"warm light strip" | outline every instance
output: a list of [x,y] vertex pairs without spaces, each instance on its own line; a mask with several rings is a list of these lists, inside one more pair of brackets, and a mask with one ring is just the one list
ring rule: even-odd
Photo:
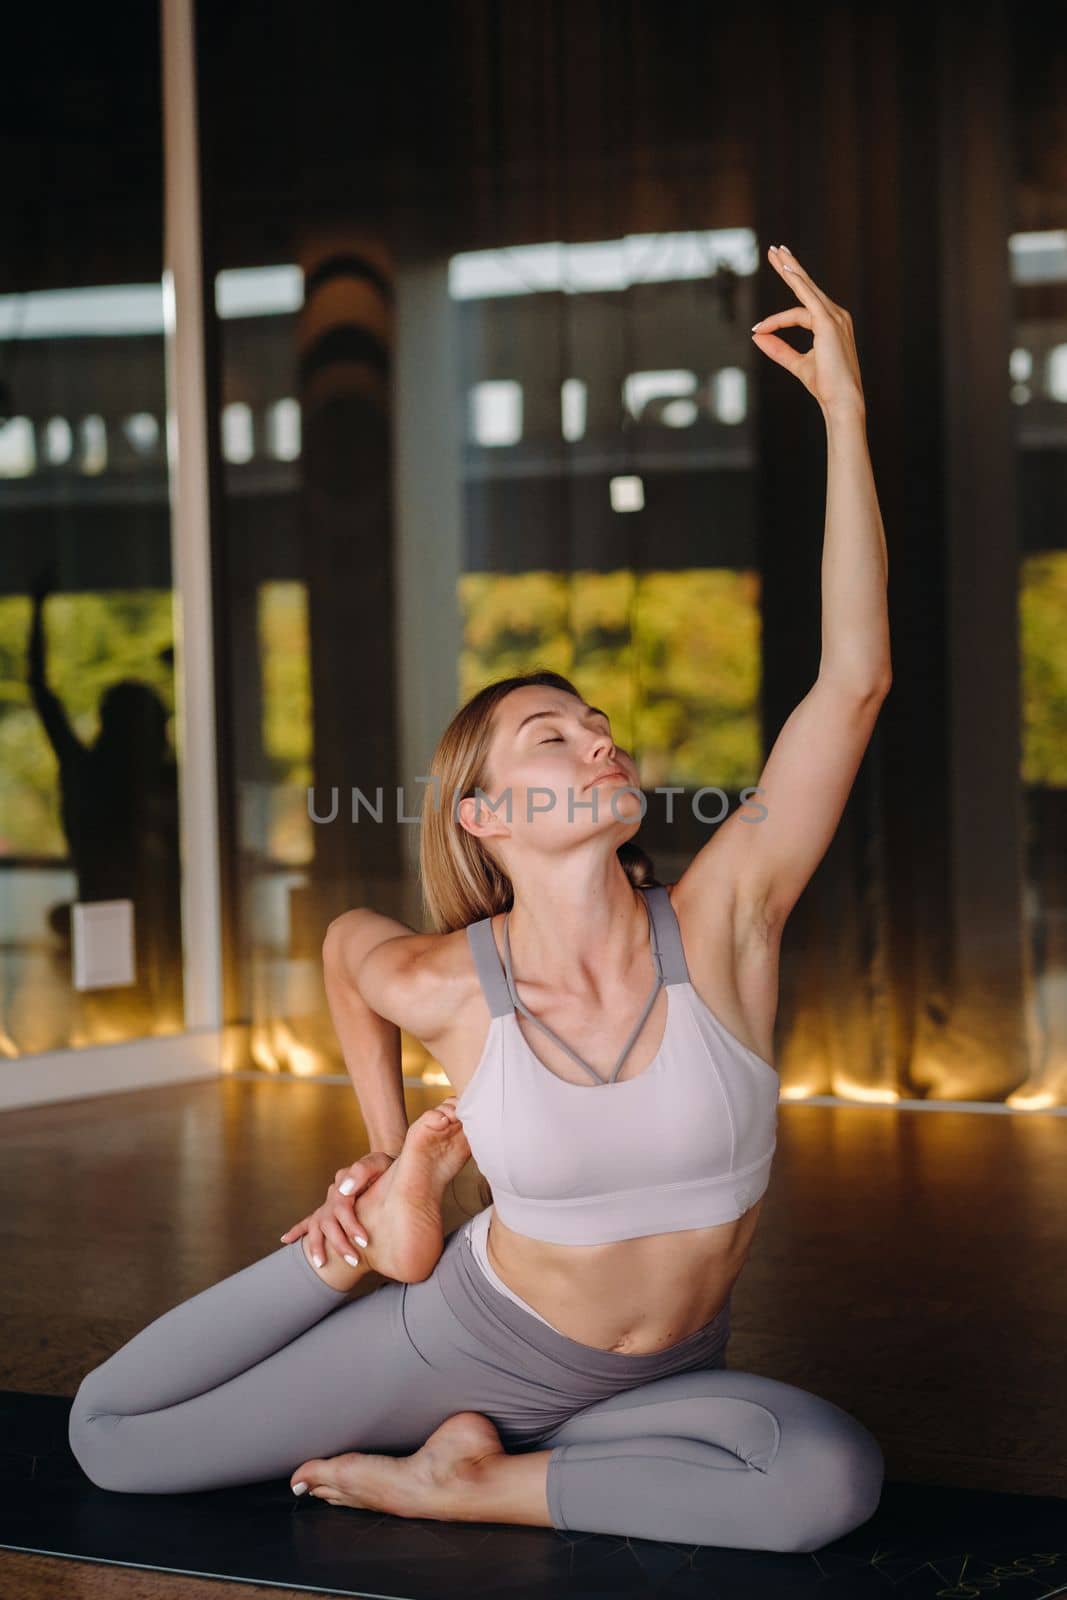
[[[781,1099],[783,1103],[839,1107],[851,1109],[883,1109],[938,1112],[945,1111],[964,1111],[980,1113],[1027,1114],[1031,1111],[1046,1115],[1067,1116],[1067,1106],[1054,1105],[1024,1106],[999,1102],[942,1101],[899,1099],[891,1101],[858,1101],[832,1095],[812,1095],[792,1096],[783,1088]],[[242,1069],[222,1074],[227,1077],[252,1081],[267,1081],[267,1073],[250,1069]],[[313,1079],[316,1084],[327,1084],[352,1088],[350,1077],[339,1074],[324,1074]],[[445,1085],[420,1077],[405,1077],[402,1082],[406,1088],[417,1089],[434,1088]],[[291,1073],[269,1074],[270,1081],[307,1081]]]

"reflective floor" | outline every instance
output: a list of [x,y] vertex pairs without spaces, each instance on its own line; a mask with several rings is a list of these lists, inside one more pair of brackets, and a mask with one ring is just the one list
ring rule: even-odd
[[[782,1103],[775,1170],[749,1262],[735,1289],[730,1365],[808,1387],[858,1416],[883,1443],[888,1479],[1067,1497],[1067,1355],[1061,1333],[1067,1319],[1065,1118],[1045,1113],[916,1112]],[[336,1168],[367,1148],[355,1096],[347,1085],[239,1078],[97,1097],[4,1114],[0,1187],[6,1223],[0,1238],[3,1303],[0,1388],[72,1396],[82,1375],[167,1308],[275,1248],[280,1233],[321,1201]],[[251,1595],[266,1589],[0,1553],[0,1592],[28,1596],[170,1596]],[[460,1175],[445,1218],[450,1229],[479,1204],[472,1166]],[[443,1096],[444,1088],[408,1091],[409,1119]]]

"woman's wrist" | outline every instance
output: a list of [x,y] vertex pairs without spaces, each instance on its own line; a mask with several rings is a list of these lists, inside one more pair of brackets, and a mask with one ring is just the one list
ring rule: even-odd
[[858,425],[862,430],[866,424],[866,404],[861,394],[853,397],[842,398],[821,407],[827,427],[841,427],[850,428]]

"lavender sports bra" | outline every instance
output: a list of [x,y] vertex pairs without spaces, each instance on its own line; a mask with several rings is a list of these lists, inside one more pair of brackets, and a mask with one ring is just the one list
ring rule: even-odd
[[[773,1067],[739,1041],[710,1011],[690,982],[677,919],[666,887],[643,888],[656,973],[652,992],[609,1078],[605,1080],[527,1009],[515,990],[506,918],[502,964],[489,917],[469,925],[466,931],[491,1019],[483,1054],[456,1106],[477,1164],[492,1186],[495,1210],[509,1229],[547,1242],[586,1245],[713,1225],[741,1217],[766,1191],[776,1140],[779,1079]],[[653,1061],[637,1076],[619,1081],[616,1077],[663,984],[667,987],[667,1020],[662,1044]],[[540,1062],[519,1027],[517,1010],[551,1036],[596,1081],[587,1085],[564,1080]]]

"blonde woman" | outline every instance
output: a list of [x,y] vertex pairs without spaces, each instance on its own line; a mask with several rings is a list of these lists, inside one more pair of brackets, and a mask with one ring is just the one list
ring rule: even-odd
[[[817,395],[827,421],[830,466],[820,676],[783,727],[758,782],[758,801],[725,820],[674,885],[659,885],[634,838],[643,815],[636,762],[570,680],[547,670],[486,685],[452,719],[433,758],[420,835],[422,892],[433,933],[419,933],[366,909],[332,923],[323,950],[341,1007],[345,986],[368,1023],[368,1057],[386,1063],[383,1029],[405,1028],[440,1060],[458,1093],[407,1128],[400,1082],[385,1071],[360,1094],[375,1150],[335,1178],[323,1206],[283,1236],[284,1247],[163,1315],[82,1381],[71,1412],[70,1443],[88,1476],[105,1488],[165,1494],[288,1475],[294,1492],[407,1517],[511,1523],[772,1551],[813,1551],[866,1521],[880,1500],[885,1461],[870,1431],[838,1406],[791,1384],[726,1368],[732,1290],[750,1251],[776,1149],[778,1078],[771,1061],[779,943],[786,916],[830,843],[889,685],[885,547],[864,439],[864,410],[850,322],[790,257],[771,249],[802,304],[762,325],[810,327],[816,342],[805,356],[764,332],[760,346]],[[472,1154],[491,1187],[491,1203],[444,1240],[442,1191]],[[368,1295],[351,1293],[372,1269],[390,1279]]]

